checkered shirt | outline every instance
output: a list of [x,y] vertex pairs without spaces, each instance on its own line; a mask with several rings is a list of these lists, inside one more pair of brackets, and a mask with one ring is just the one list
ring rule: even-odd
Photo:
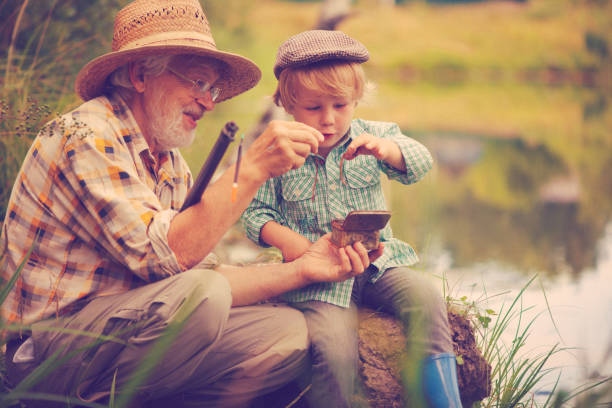
[[170,221],[182,204],[192,180],[188,167],[178,150],[164,152],[156,159],[152,154],[129,108],[118,96],[95,98],[50,123],[34,140],[15,182],[4,222],[2,244],[7,250],[0,276],[6,283],[25,261],[20,275],[0,310],[4,321],[30,323],[56,314],[62,315],[83,305],[90,297],[123,292],[146,283],[159,280],[182,271],[176,258],[168,246],[166,236]]
[[[432,166],[433,160],[428,150],[420,143],[402,134],[397,124],[356,119],[352,121],[348,139],[331,150],[325,160],[316,154],[308,156],[303,166],[267,181],[260,189],[242,217],[248,237],[260,246],[269,246],[260,240],[260,229],[269,221],[275,221],[299,233],[313,242],[326,233],[331,232],[331,220],[344,218],[351,210],[387,210],[381,184],[380,172],[386,174],[388,178],[406,184],[414,183],[421,179]],[[369,155],[359,155],[355,159],[343,161],[343,175],[341,179],[340,165],[341,157],[353,138],[366,132],[378,137],[392,140],[399,146],[407,167],[406,172],[401,172]],[[337,283],[319,283],[285,294],[286,299],[293,302],[316,300],[327,302],[343,307],[349,306],[353,283],[353,278]],[[385,243],[384,254],[373,263],[379,271],[370,279],[374,282],[389,268],[417,263],[418,258],[413,248],[406,243],[393,237],[389,223],[381,232],[381,240]]]

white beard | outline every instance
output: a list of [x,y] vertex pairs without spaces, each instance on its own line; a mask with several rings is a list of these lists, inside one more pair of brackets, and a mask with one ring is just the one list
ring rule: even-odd
[[155,87],[151,100],[146,108],[149,119],[149,130],[157,151],[163,151],[190,145],[193,141],[195,137],[195,129],[189,131],[185,130],[183,123],[183,110],[181,106],[177,106],[177,104],[169,105],[159,87]]

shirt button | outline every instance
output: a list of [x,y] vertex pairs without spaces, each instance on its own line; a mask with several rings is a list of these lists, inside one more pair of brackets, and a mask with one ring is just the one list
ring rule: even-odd
[[332,184],[330,187],[330,188],[332,191],[336,191],[337,187],[335,184]]

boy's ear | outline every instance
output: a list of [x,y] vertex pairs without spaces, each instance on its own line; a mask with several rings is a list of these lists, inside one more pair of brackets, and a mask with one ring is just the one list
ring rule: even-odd
[[136,91],[140,93],[144,92],[145,88],[145,81],[144,66],[140,63],[129,63],[128,70],[130,81],[133,85]]

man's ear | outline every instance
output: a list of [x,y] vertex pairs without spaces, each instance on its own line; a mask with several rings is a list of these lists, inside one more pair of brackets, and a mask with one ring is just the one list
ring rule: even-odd
[[128,71],[130,80],[136,91],[140,93],[144,92],[145,88],[145,81],[144,76],[145,78],[144,69],[142,63],[128,63]]

